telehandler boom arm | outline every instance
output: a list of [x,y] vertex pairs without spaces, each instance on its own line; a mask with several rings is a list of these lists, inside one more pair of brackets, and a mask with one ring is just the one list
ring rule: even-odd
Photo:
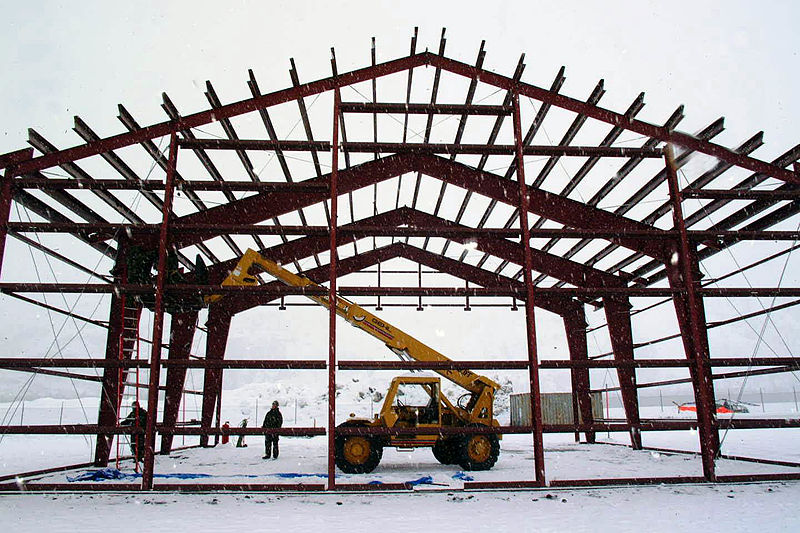
[[[336,313],[352,325],[378,339],[402,359],[412,359],[418,361],[452,361],[447,357],[408,334],[380,319],[357,304],[337,295],[336,300]],[[228,277],[223,281],[222,286],[254,286],[259,283],[255,275],[258,270],[265,272],[290,286],[323,288],[321,286],[303,276],[292,273],[252,249],[248,249]],[[468,369],[454,370],[436,369],[437,373],[477,396],[487,393],[492,396],[500,387],[497,383],[487,377],[476,374]],[[325,308],[331,307],[327,295],[305,295]],[[223,295],[213,295],[207,298],[208,303],[221,299]]]

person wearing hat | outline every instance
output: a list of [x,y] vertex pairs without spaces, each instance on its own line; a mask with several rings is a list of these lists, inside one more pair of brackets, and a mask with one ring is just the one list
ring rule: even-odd
[[[283,418],[279,409],[279,405],[278,401],[273,401],[272,407],[265,416],[262,426],[264,428],[273,429],[282,428]],[[279,454],[279,449],[278,444],[279,436],[276,434],[267,434],[265,437],[265,454],[262,459],[277,459]]]

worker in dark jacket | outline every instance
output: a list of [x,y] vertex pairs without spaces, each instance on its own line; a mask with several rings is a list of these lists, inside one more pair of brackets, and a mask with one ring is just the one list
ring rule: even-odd
[[134,401],[131,407],[131,411],[127,416],[120,424],[122,426],[133,426],[138,432],[131,434],[130,443],[132,453],[138,463],[142,460],[144,453],[144,433],[147,423],[148,414],[146,410],[139,405],[138,401]]
[[[279,409],[278,401],[274,401],[271,408],[265,416],[262,427],[272,429],[282,427],[283,419],[282,415]],[[267,434],[265,437],[265,454],[262,459],[270,459],[270,457],[277,459],[279,454],[278,441],[280,437],[276,434]]]

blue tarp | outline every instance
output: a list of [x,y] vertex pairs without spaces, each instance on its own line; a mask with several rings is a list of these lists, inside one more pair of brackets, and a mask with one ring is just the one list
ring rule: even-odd
[[[423,484],[433,484],[433,480],[432,476],[424,476],[419,479],[405,482],[406,483],[412,486]],[[368,484],[373,485],[382,485],[384,482],[376,480],[368,483]]]
[[[126,473],[122,472],[117,469],[111,467],[92,471],[88,471],[76,477],[67,477],[68,482],[94,481],[117,480],[132,480],[141,478],[141,473]],[[172,473],[170,474],[154,474],[154,477],[168,479],[190,479],[209,478],[214,476],[207,474],[181,473]]]
[[312,474],[290,473],[278,473],[274,474],[270,474],[282,478],[286,478],[290,479],[297,478],[311,477],[328,478],[327,474]]
[[[272,476],[287,479],[306,478],[310,477],[327,478],[327,474],[283,473],[266,474],[262,475],[241,474],[214,475],[199,473],[171,473],[169,474],[154,474],[154,478],[171,479],[202,479],[219,477],[230,478],[240,477],[249,478]],[[91,471],[87,471],[75,477],[67,476],[68,482],[78,482],[114,480],[134,480],[142,477],[141,473],[126,473],[111,467]],[[418,479],[405,482],[412,486],[424,484],[433,484],[433,476],[424,476]],[[471,477],[460,472],[452,477],[472,481]],[[383,484],[378,480],[369,482],[369,484]],[[457,477],[460,475],[465,477]]]
[[114,468],[105,468],[97,470],[85,472],[82,474],[73,478],[68,476],[67,477],[68,482],[92,481],[117,480],[132,479],[132,474],[126,474]]
[[455,474],[451,477],[454,479],[465,481],[474,481],[473,477],[461,471],[460,471]]

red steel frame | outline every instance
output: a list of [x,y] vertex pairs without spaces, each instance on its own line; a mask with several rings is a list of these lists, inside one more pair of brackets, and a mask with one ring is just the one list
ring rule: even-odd
[[[0,273],[9,232],[66,232],[81,236],[94,231],[97,243],[123,228],[134,228],[133,242],[154,244],[159,249],[150,362],[116,361],[121,299],[113,296],[109,324],[109,342],[105,360],[0,359],[0,368],[103,367],[103,395],[115,388],[114,377],[134,366],[149,366],[148,411],[142,484],[29,485],[33,488],[85,490],[368,490],[370,485],[336,483],[334,453],[336,436],[366,431],[360,428],[336,428],[336,369],[503,368],[529,371],[532,425],[484,429],[491,433],[532,433],[534,456],[534,480],[466,484],[465,488],[546,487],[543,434],[551,432],[583,432],[591,443],[599,431],[630,431],[632,448],[642,449],[641,431],[699,428],[703,476],[549,481],[550,486],[588,486],[600,484],[800,479],[800,473],[718,477],[715,470],[720,428],[800,427],[800,420],[771,419],[716,421],[711,366],[781,366],[788,371],[798,366],[797,358],[710,358],[703,307],[703,297],[755,295],[800,295],[798,289],[702,289],[696,277],[697,242],[799,238],[797,232],[688,230],[681,208],[683,198],[750,199],[762,201],[797,200],[797,194],[788,189],[765,191],[679,190],[675,155],[668,144],[664,158],[675,229],[667,232],[527,185],[524,161],[526,155],[642,158],[662,156],[661,149],[600,146],[533,146],[522,135],[520,95],[668,143],[719,158],[729,164],[794,184],[800,182],[797,166],[791,171],[668,127],[655,126],[612,111],[547,90],[433,53],[413,55],[340,75],[329,78],[261,96],[222,106],[214,95],[213,109],[35,157],[31,148],[0,156],[0,170],[5,169],[0,190]],[[305,235],[268,250],[275,260],[294,261],[324,251],[326,240],[331,262],[305,273],[313,279],[329,278],[329,340],[327,360],[223,360],[232,315],[285,295],[310,293],[269,283],[253,290],[227,288],[241,297],[225,300],[209,314],[207,358],[199,362],[188,357],[198,313],[174,315],[168,359],[161,361],[165,294],[221,292],[216,286],[166,286],[166,261],[169,248],[197,244],[214,235]],[[341,361],[336,358],[336,294],[458,297],[508,295],[525,301],[527,360],[429,363]],[[162,433],[161,452],[170,453],[173,435],[199,435],[204,447],[211,435],[327,435],[327,484],[170,485],[153,483],[156,433]],[[286,428],[274,430],[211,427],[215,406],[219,414],[224,368],[296,368],[328,370],[328,428]],[[471,228],[410,208],[402,208],[339,227],[338,197],[408,172],[422,173],[519,209],[519,228]],[[47,215],[46,207],[20,194],[26,187],[65,191],[76,186],[96,191],[135,189],[164,192],[160,225],[79,223],[51,218],[45,223],[8,222],[13,199]],[[178,150],[236,150],[244,163],[244,150],[301,151],[331,151],[331,173],[299,183],[222,182],[186,181],[177,174]],[[509,91],[510,105],[439,104],[410,104],[341,102],[340,88],[408,70],[410,91],[412,68],[425,65],[460,75]],[[332,141],[289,141],[237,139],[228,118],[297,99],[304,121],[309,121],[301,98],[332,90]],[[604,238],[665,264],[670,289],[636,288],[623,277],[530,247],[532,237]],[[165,182],[46,179],[38,171],[97,155],[106,157],[116,149],[167,135],[170,139]],[[686,352],[685,360],[634,360],[629,297],[664,295],[674,298]],[[698,405],[698,421],[640,420],[635,369],[657,367],[688,367]],[[477,241],[481,250],[522,266],[522,283],[400,242],[339,261],[336,250],[361,236],[440,236],[457,241]],[[466,288],[377,288],[337,287],[337,277],[378,264],[401,256],[466,280]],[[512,116],[514,145],[462,144],[427,143],[432,115],[437,114]],[[375,142],[348,142],[344,129],[344,113],[394,113],[429,115],[425,143],[380,143],[375,129]],[[566,427],[543,424],[539,385],[540,368],[561,368],[571,370],[575,424]],[[135,430],[113,426],[120,413],[102,401],[97,425],[5,426],[0,431],[19,434],[86,433],[98,435],[95,465],[108,463],[111,437]],[[591,419],[589,368],[612,368],[618,371],[626,416],[625,424]],[[570,350],[570,361],[540,360],[536,345],[535,309],[537,305],[563,316]],[[178,179],[185,190],[255,191],[253,196],[182,217],[173,215],[172,202]],[[615,360],[589,360],[583,304],[599,297],[604,304]],[[201,427],[175,427],[187,368],[205,369]],[[144,293],[153,289],[130,285],[122,274],[111,285],[0,283],[6,293],[60,291]],[[257,226],[253,224],[327,200],[330,204],[330,226]],[[518,187],[501,177],[454,161],[455,154],[513,155]],[[229,139],[179,138],[177,134],[214,121],[224,121]],[[541,288],[533,280],[533,271],[573,284],[575,288]],[[163,424],[157,421],[160,368],[168,369]],[[550,230],[529,223],[529,212],[563,223],[564,229]],[[375,161],[350,166],[349,153],[375,153]],[[212,285],[219,282],[230,262],[212,266]],[[388,484],[380,488],[408,490],[408,484]],[[346,168],[339,170],[339,149],[345,153]],[[392,434],[394,430],[370,430],[371,434]],[[0,490],[15,490],[16,485],[0,485]],[[672,253],[678,256],[677,266],[670,266]],[[520,237],[519,246],[506,239]],[[281,201],[266,201],[276,193]],[[448,161],[434,154],[451,154]],[[125,241],[118,242],[124,258]],[[464,432],[442,429],[443,434]]]

